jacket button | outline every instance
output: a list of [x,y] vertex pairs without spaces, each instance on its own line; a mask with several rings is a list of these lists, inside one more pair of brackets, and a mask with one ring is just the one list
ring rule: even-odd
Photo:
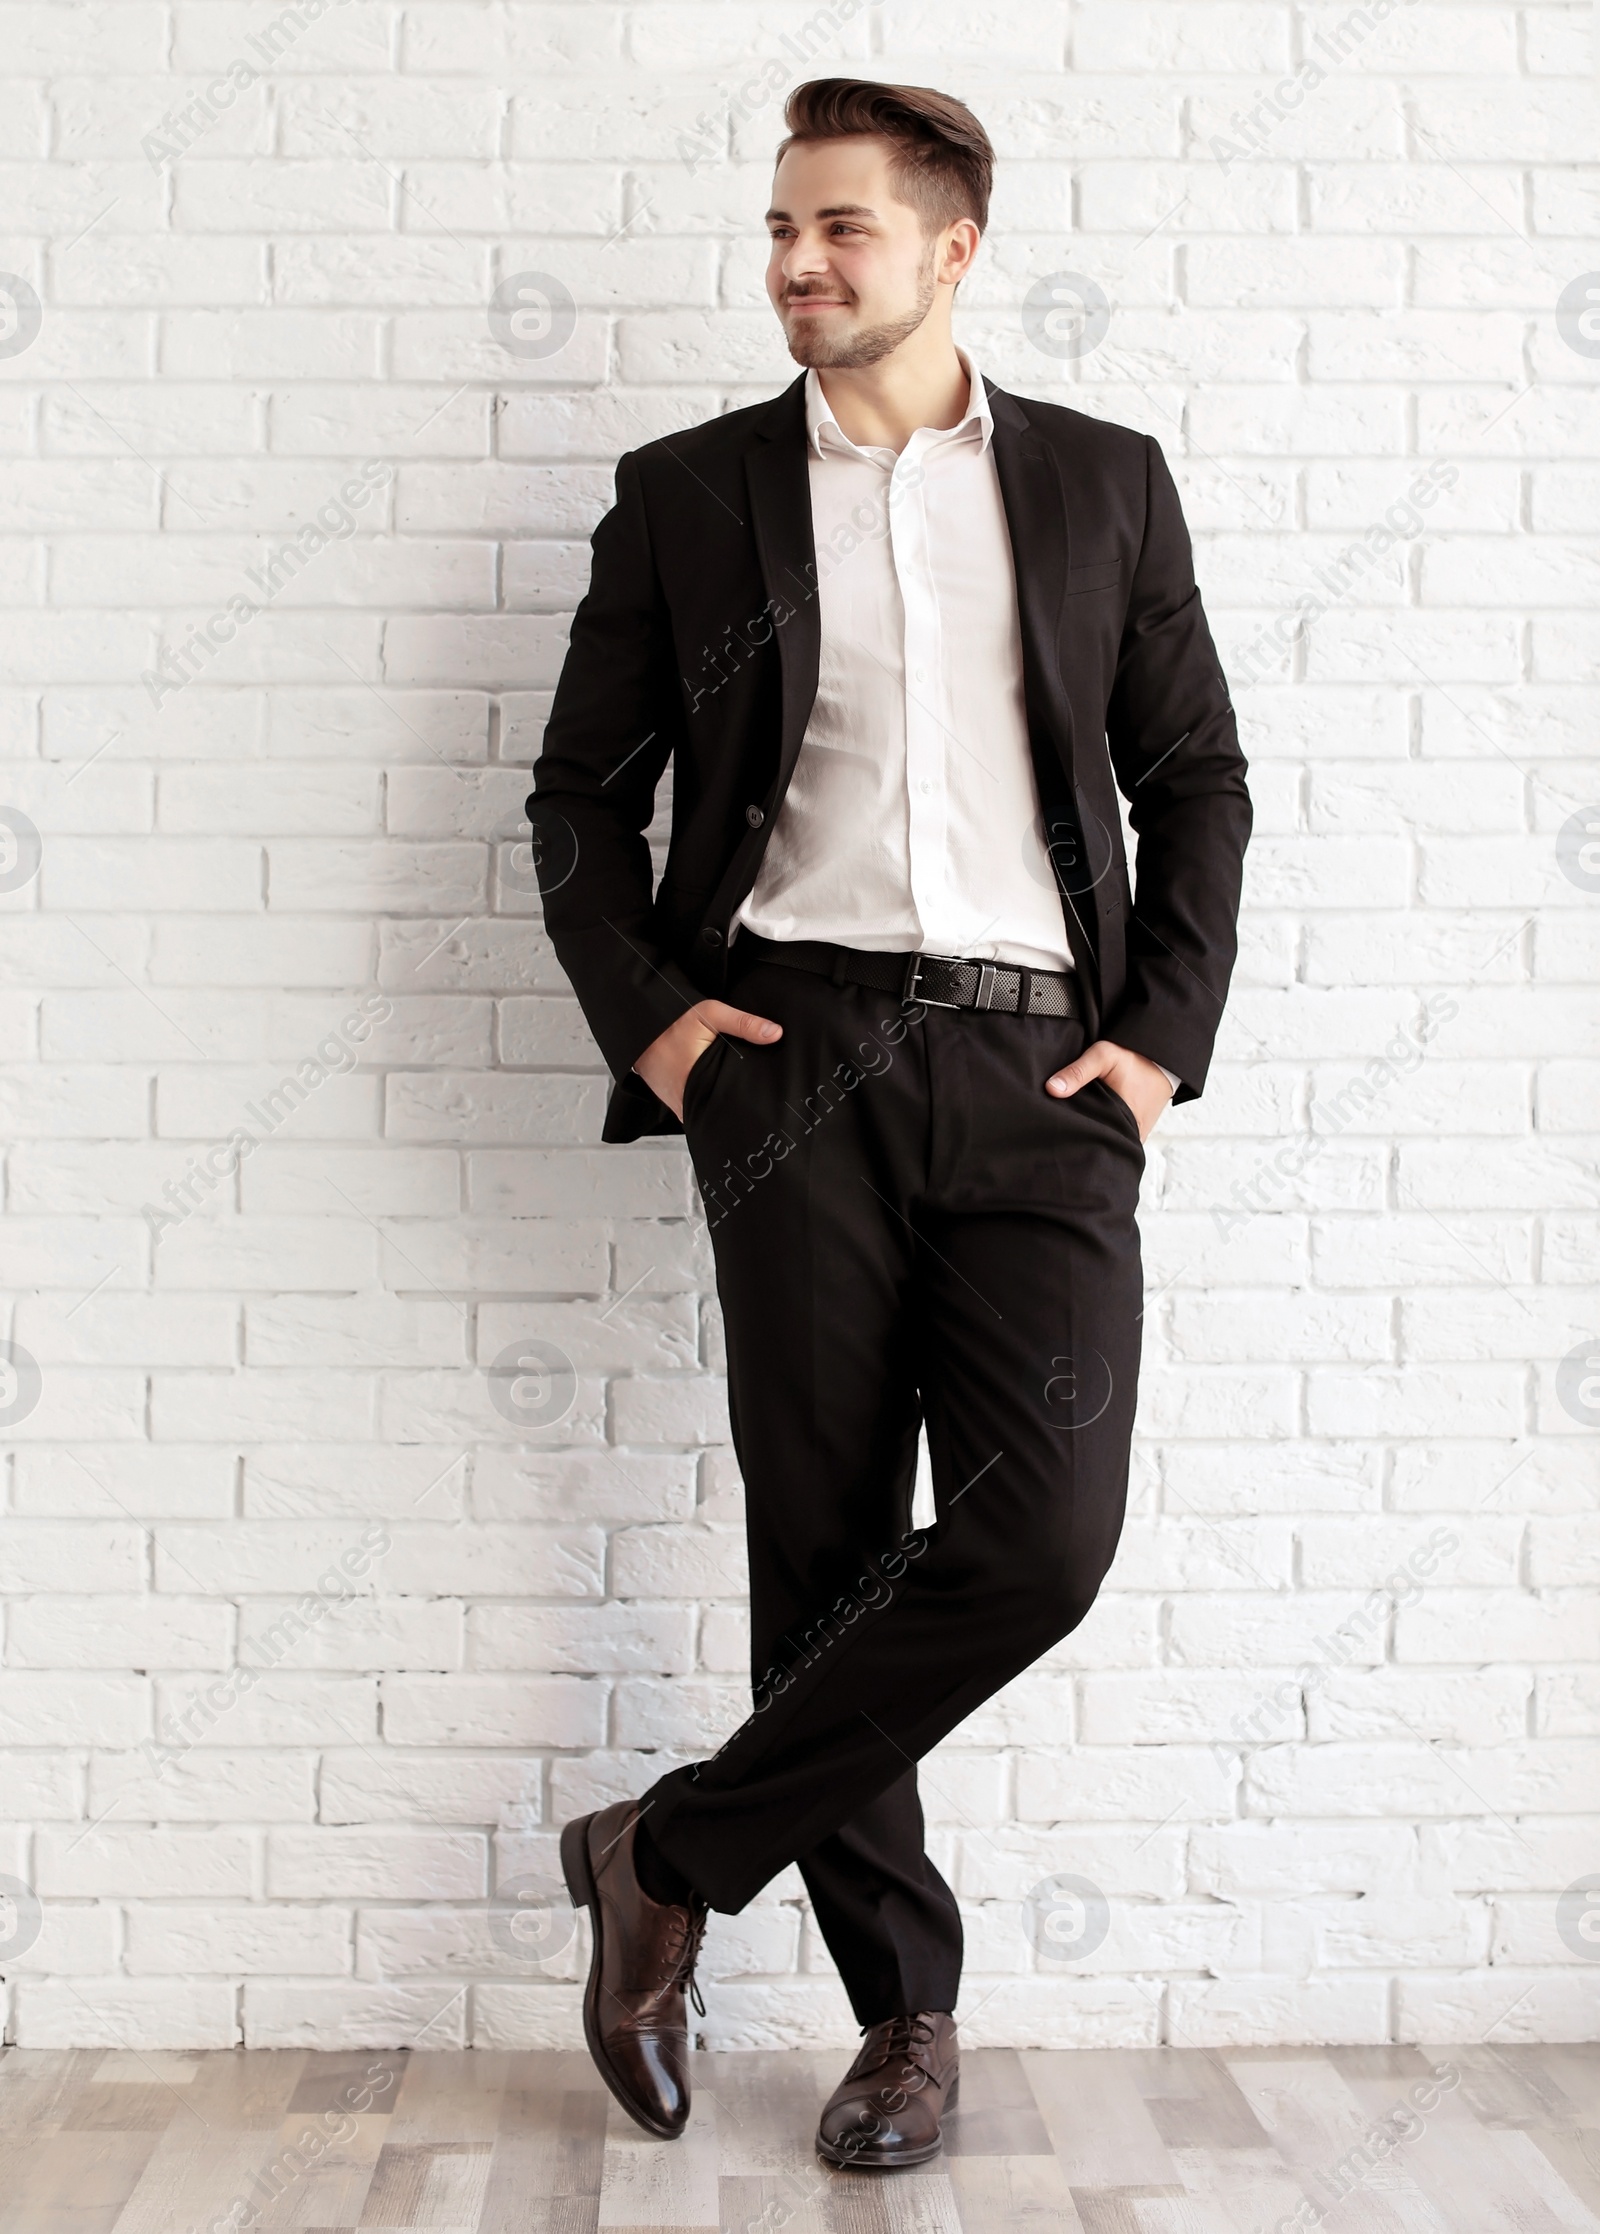
[[720,947],[723,942],[723,934],[716,926],[706,926],[702,931],[700,935],[702,942],[709,947],[715,948]]
[[752,830],[759,829],[765,820],[763,810],[758,806],[753,804],[746,807],[745,812],[745,818],[747,823]]

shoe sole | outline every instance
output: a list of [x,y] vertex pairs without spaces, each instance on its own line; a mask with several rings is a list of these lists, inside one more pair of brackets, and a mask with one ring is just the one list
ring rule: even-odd
[[[825,2141],[819,2133],[816,2139],[816,2151],[828,2163],[841,2169],[891,2170],[919,2166],[942,2152],[943,2144],[942,2131],[931,2144],[914,2152],[904,2151],[876,2154],[867,2149],[845,2150]],[[953,2107],[959,2095],[959,2071],[944,2099],[943,2111]]]
[[563,1875],[575,1909],[586,1909],[590,1915],[592,1948],[591,1962],[583,2003],[583,2024],[586,2043],[594,2065],[616,2101],[637,2125],[657,2139],[677,2139],[684,2128],[655,2121],[629,2096],[607,2059],[598,2024],[601,1960],[601,1927],[599,1898],[588,1856],[587,1833],[592,1815],[568,1823],[561,1832],[560,1853]]

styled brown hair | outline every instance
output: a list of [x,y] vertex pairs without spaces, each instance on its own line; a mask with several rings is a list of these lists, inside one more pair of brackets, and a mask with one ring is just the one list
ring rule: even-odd
[[788,135],[778,146],[778,160],[792,144],[866,135],[882,136],[894,145],[889,174],[897,197],[917,211],[924,233],[932,235],[965,216],[974,219],[981,233],[986,226],[995,159],[993,147],[981,123],[965,103],[933,89],[843,78],[824,78],[805,83],[792,90],[784,109]]

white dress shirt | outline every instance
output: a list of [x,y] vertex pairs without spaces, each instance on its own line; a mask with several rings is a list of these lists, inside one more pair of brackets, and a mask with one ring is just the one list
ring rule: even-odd
[[821,650],[817,694],[797,760],[754,886],[735,920],[774,940],[818,939],[875,951],[925,951],[1065,971],[1073,967],[1055,878],[1045,847],[1023,697],[1022,655],[1012,548],[991,445],[993,422],[982,378],[969,353],[959,352],[970,382],[967,412],[953,429],[918,428],[902,450],[854,444],[837,425],[814,367],[805,380],[809,476],[818,571]]

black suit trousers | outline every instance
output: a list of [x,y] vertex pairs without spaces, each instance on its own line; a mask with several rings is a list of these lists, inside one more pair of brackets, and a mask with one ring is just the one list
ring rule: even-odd
[[[1071,1020],[939,1009],[775,964],[752,951],[729,997],[784,1026],[774,1046],[717,1039],[690,1070],[683,1117],[710,1230],[727,1336],[732,1436],[747,1491],[754,1711],[712,1760],[673,1770],[646,1795],[656,1844],[720,1911],[738,1911],[788,1862],[797,1861],[860,2023],[908,2010],[955,2007],[962,1939],[954,1896],[925,1854],[915,1764],[974,1710],[1081,1622],[1113,1557],[1124,1515],[1143,1308],[1135,1207],[1145,1158],[1131,1110],[1100,1080],[1063,1102],[1044,1093],[1045,1078],[1082,1050],[1083,1028]],[[920,1533],[909,1526],[918,1426],[926,1418],[938,1518]]]

